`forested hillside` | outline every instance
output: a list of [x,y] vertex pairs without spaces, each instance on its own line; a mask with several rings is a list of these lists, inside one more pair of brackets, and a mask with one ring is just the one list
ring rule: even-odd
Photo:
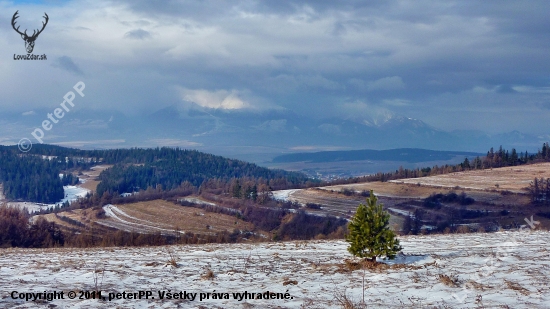
[[266,181],[274,180],[284,188],[303,184],[309,179],[301,173],[272,170],[249,163],[194,151],[162,148],[144,153],[138,150],[132,159],[139,159],[139,163],[144,162],[143,165],[127,164],[119,163],[111,168],[104,171],[99,175],[100,183],[97,189],[98,194],[102,196],[103,192],[115,193],[131,192],[161,185],[163,189],[172,189],[177,187],[186,180],[198,188],[205,181],[209,179],[216,179],[229,180],[233,178],[249,178],[262,179]]
[[8,150],[2,149],[0,152],[0,179],[3,185],[3,193],[8,199],[15,200],[21,199],[22,200],[43,203],[51,203],[56,202],[63,198],[64,194],[62,181],[59,176],[60,170],[60,165],[55,161],[47,160],[34,156],[19,156]]
[[[4,193],[8,199],[47,203],[56,203],[63,197],[63,185],[76,183],[79,179],[68,172],[86,169],[97,164],[115,164],[112,168],[105,170],[100,176],[101,181],[97,190],[100,195],[105,192],[114,193],[132,192],[160,185],[163,189],[172,189],[178,187],[182,182],[187,181],[198,187],[207,179],[220,179],[226,181],[231,179],[244,177],[271,182],[278,189],[305,184],[309,179],[301,173],[267,169],[254,164],[192,150],[173,148],[139,149],[141,148],[102,150],[81,150],[49,145],[37,145],[27,153],[20,153],[15,146],[0,146],[0,178],[4,186]],[[63,172],[67,173],[61,180],[59,174]]]

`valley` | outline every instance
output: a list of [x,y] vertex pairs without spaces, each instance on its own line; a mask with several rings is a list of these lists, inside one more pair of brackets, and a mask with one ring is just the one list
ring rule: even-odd
[[[363,296],[371,308],[417,308],[421,307],[458,308],[485,307],[544,308],[548,302],[548,251],[546,247],[550,222],[546,205],[532,203],[528,187],[532,178],[550,178],[550,163],[536,163],[518,166],[466,171],[422,177],[340,184],[318,185],[300,174],[266,170],[256,166],[193,152],[161,149],[152,151],[132,150],[115,162],[101,162],[69,171],[81,181],[74,186],[64,186],[65,200],[72,202],[57,210],[39,203],[4,201],[10,205],[31,205],[42,212],[29,218],[31,223],[50,228],[64,245],[43,241],[49,248],[0,248],[0,276],[12,278],[7,285],[0,282],[0,289],[73,292],[101,290],[103,298],[120,293],[150,292],[156,298],[128,299],[37,300],[28,302],[9,296],[0,298],[0,306],[24,308],[33,308],[38,304],[46,306],[69,306],[73,308],[149,307],[168,308],[358,308]],[[371,189],[390,214],[389,227],[396,232],[403,249],[394,260],[381,260],[376,264],[362,264],[347,251],[348,243],[343,240],[347,221],[369,194]],[[204,179],[198,166],[206,160],[217,160],[215,165],[209,165],[211,173],[236,173],[248,168],[249,176]],[[280,300],[234,297],[247,293],[262,294],[267,291],[289,296]],[[196,299],[166,299],[159,295],[179,292],[196,295]],[[180,162],[171,163],[161,157],[181,156]],[[173,165],[185,172],[170,175]],[[201,185],[195,186],[188,180],[182,181],[181,175]],[[177,165],[187,160],[195,162],[187,166]],[[271,175],[270,180],[251,175]],[[182,182],[170,187],[172,179]],[[130,188],[119,194],[116,188]],[[282,190],[267,190],[273,186]]]

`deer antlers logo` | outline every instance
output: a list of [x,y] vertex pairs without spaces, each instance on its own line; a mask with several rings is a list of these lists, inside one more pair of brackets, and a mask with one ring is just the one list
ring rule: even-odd
[[13,16],[12,19],[11,23],[14,30],[21,35],[22,38],[25,42],[25,47],[27,51],[28,54],[32,53],[34,48],[35,41],[40,33],[43,31],[47,24],[49,19],[48,14],[44,13],[45,22],[42,22],[43,25],[41,30],[33,30],[33,34],[31,36],[27,35],[27,29],[23,32],[19,31],[19,27],[18,25],[16,29],[16,19],[20,17],[18,15],[17,17],[18,11],[16,11]]

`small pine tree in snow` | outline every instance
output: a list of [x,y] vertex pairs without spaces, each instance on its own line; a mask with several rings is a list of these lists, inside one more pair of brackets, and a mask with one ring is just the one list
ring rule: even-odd
[[384,256],[392,260],[402,248],[399,243],[394,232],[388,228],[390,215],[383,210],[383,204],[377,204],[378,200],[371,189],[370,197],[366,199],[367,205],[360,204],[357,209],[356,213],[348,225],[349,233],[345,240],[350,244],[348,251],[355,256],[362,258],[368,258],[372,261],[376,261],[376,257]]

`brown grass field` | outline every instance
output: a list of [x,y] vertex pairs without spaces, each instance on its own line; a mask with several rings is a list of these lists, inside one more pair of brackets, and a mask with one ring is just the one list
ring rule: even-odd
[[[81,209],[66,211],[58,213],[58,217],[66,217],[80,222],[90,228],[93,223],[130,232],[132,231],[139,232],[171,234],[175,233],[176,229],[182,232],[190,232],[200,234],[212,234],[226,230],[231,232],[235,229],[244,230],[253,230],[253,224],[238,219],[234,216],[223,214],[207,212],[201,209],[192,207],[178,205],[164,200],[155,200],[150,201],[119,205],[115,205],[117,218],[111,217],[98,219],[96,215],[100,210]],[[74,229],[82,228],[59,219],[53,214],[40,215],[50,222],[54,222],[65,228]]]
[[[59,212],[58,215],[60,217],[66,217],[72,219],[81,223],[89,227],[94,222],[98,220],[96,214],[100,211],[89,209],[77,209],[73,210]],[[59,225],[63,227],[73,229],[78,227],[62,220],[55,216],[55,213],[50,213],[52,214],[38,215],[50,222],[54,222]]]
[[[529,165],[460,172],[448,174],[416,178],[402,179],[385,182],[372,182],[321,187],[321,189],[331,191],[340,191],[347,189],[359,192],[373,190],[377,196],[388,198],[411,199],[423,199],[434,193],[447,193],[452,191],[459,193],[463,191],[477,201],[501,205],[525,205],[529,203],[527,188],[534,178],[550,178],[550,162]],[[296,192],[291,196],[299,196],[301,192]]]
[[550,178],[550,163],[541,163],[537,164],[481,170],[476,170],[412,179],[405,179],[390,181],[396,183],[419,184],[422,186],[428,186],[444,188],[449,188],[460,187],[461,189],[484,190],[510,191],[518,193],[526,192],[526,189],[534,178]]
[[100,165],[96,166],[94,166],[91,170],[87,171],[82,172],[83,175],[77,176],[85,181],[83,184],[79,185],[84,188],[93,191],[94,193],[96,189],[99,182],[97,178],[102,171],[108,168],[112,167],[112,165]]
[[125,214],[116,213],[118,217],[127,222],[122,222],[113,217],[96,221],[101,224],[105,223],[111,226],[119,228],[123,230],[134,230],[139,231],[144,229],[153,231],[158,230],[169,230],[174,231],[176,228],[182,231],[204,234],[210,233],[214,233],[226,230],[231,232],[235,229],[246,230],[252,230],[254,225],[229,215],[206,212],[202,209],[182,206],[163,200],[155,200],[150,201],[119,205],[115,206]]

